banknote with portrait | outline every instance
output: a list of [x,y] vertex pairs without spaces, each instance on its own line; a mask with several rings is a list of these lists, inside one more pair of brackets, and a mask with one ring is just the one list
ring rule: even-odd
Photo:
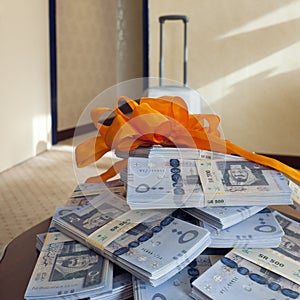
[[[47,299],[54,298],[74,299],[74,297],[81,298],[99,294],[105,292],[111,291],[113,279],[113,264],[107,259],[55,229],[52,221],[45,239],[25,293],[25,299]],[[56,216],[65,209],[56,209]]]
[[205,205],[215,205],[217,204],[226,206],[239,205],[260,205],[283,204],[292,204],[291,196],[292,192],[284,175],[277,171],[247,160],[197,160],[196,163],[205,197]]
[[142,280],[149,282],[153,285],[157,285],[165,281],[183,268],[192,260],[197,256],[201,254],[203,250],[207,248],[210,242],[209,233],[206,229],[179,219],[173,216],[174,209],[153,210],[149,209],[145,210],[130,210],[125,200],[114,194],[107,191],[103,193],[82,207],[75,208],[67,214],[54,218],[56,226],[63,232],[69,235],[108,258],[113,262],[119,265]]
[[282,228],[284,232],[281,242],[279,246],[275,248],[268,248],[266,249],[256,248],[234,249],[235,253],[274,272],[299,284],[300,284],[300,226],[299,222],[295,221],[280,213],[276,211],[272,212],[278,221]]

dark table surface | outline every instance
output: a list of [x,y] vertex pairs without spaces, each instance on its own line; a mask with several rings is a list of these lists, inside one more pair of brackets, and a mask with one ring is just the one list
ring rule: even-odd
[[24,300],[24,295],[30,278],[38,256],[38,252],[36,250],[36,234],[44,232],[47,232],[50,223],[50,218],[24,232],[8,244],[3,258],[0,264],[0,300]]

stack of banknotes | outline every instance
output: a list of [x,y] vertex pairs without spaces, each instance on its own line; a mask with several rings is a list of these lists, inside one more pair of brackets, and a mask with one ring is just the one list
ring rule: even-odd
[[[186,148],[177,153],[173,153],[163,148],[157,148],[149,157],[129,156],[127,168],[121,171],[121,179],[125,185],[127,202],[131,209],[194,208],[217,206],[263,206],[281,204],[292,204],[291,196],[292,191],[285,176],[279,172],[244,159],[228,155],[220,154],[224,159],[216,158],[211,152],[205,151],[198,155],[197,160],[189,157],[196,157],[191,148],[191,156]],[[197,153],[201,151],[196,149]]]
[[81,207],[76,207],[62,215],[56,215],[52,218],[57,229],[92,249],[101,255],[143,280],[155,286],[164,282],[181,270],[206,249],[210,243],[209,231],[196,225],[172,216],[174,210],[170,209],[158,210],[130,210],[124,198],[110,191],[106,190]]
[[[294,299],[299,291],[299,274],[300,226],[298,222],[291,220],[275,211],[272,212],[262,206],[252,207],[211,207],[203,209],[208,217],[189,214],[190,209],[163,209],[158,215],[158,210],[144,210],[148,217],[137,220],[126,213],[133,212],[127,205],[123,186],[104,187],[103,184],[79,184],[67,202],[69,206],[56,209],[48,234],[37,235],[37,246],[41,252],[25,294],[25,299],[106,299],[110,300],[117,299],[219,299],[234,298],[239,291],[245,299],[253,299],[253,294],[257,297],[258,293],[271,299]],[[205,288],[218,291],[218,286],[215,282],[224,266],[228,262],[227,257],[234,261],[240,261],[241,266],[248,270],[250,274],[237,281],[237,289],[230,289],[243,269],[226,267],[232,281],[223,281],[228,292],[221,291],[221,296],[203,291],[203,280],[207,277],[212,288],[206,283]],[[261,286],[256,280],[261,279],[262,273],[277,279],[275,283],[268,281],[270,288],[261,290]],[[99,273],[106,275],[101,280],[89,279]],[[58,229],[57,223],[64,224],[68,230]],[[246,288],[248,283],[253,290],[243,295]],[[112,235],[104,244],[105,234]],[[230,253],[223,256],[227,246]],[[194,237],[202,234],[202,241]],[[156,276],[152,269],[160,269]],[[199,250],[191,249],[195,243]],[[96,265],[100,260],[105,263]],[[70,261],[67,267],[65,262]],[[108,268],[102,269],[108,264]]]
[[133,291],[135,300],[161,299],[184,300],[191,300],[191,282],[198,278],[198,276],[207,270],[217,261],[222,258],[221,256],[215,255],[207,255],[201,254],[187,266],[167,281],[157,287],[154,287],[147,283],[133,276]]
[[127,154],[118,152],[118,156],[128,158],[128,166],[121,171],[120,179],[105,183],[82,183],[77,186],[63,207],[56,209],[48,232],[37,235],[37,247],[40,253],[25,294],[25,299],[85,299],[94,300],[135,299],[170,299],[174,300],[195,299],[269,299],[299,299],[300,269],[299,261],[300,245],[300,223],[266,207],[275,204],[291,204],[291,190],[287,179],[278,172],[255,164],[239,157],[195,149],[182,149],[154,146],[149,148],[139,148]]
[[167,147],[163,147],[159,145],[155,145],[148,147],[139,147],[128,152],[123,152],[119,150],[115,151],[116,156],[121,158],[138,157],[150,158],[161,157],[172,158],[174,157],[182,159],[190,159],[194,160],[203,159],[228,159],[226,158],[235,159],[242,159],[238,156],[230,155],[218,152],[211,151],[194,148],[183,148]]
[[[45,235],[39,235],[39,246],[42,241],[43,245],[40,250],[41,251],[32,274],[25,293],[25,299],[67,299],[71,299],[91,297],[97,297],[102,294],[111,293],[113,280],[113,264],[108,260],[78,242],[58,231],[54,226],[53,220],[50,225],[49,232]],[[65,208],[56,209],[55,216],[60,214]]]
[[[91,290],[90,293],[87,292],[84,299],[95,300],[111,300],[132,299],[133,295],[132,275],[128,272],[116,265],[111,263],[109,270],[106,274],[106,279],[109,283],[107,284],[108,288]],[[35,273],[43,273],[45,266],[37,262],[25,295],[29,300],[31,295],[35,292],[31,291],[37,287],[35,286],[43,287],[43,293],[32,299],[49,299],[47,298],[56,299],[79,299],[79,293],[75,293],[73,292],[69,294],[61,292],[62,287],[70,283],[70,278],[75,276],[75,270],[78,274],[81,272],[81,276],[86,278],[82,280],[87,282],[88,272],[86,272],[85,264],[78,265],[76,270],[71,268],[65,275],[65,276],[56,281],[56,288],[51,288],[49,284],[50,278],[46,279],[44,275],[43,284],[38,279],[33,277]],[[52,248],[47,244],[46,237],[49,232],[56,232],[57,235],[60,232],[51,224],[48,233],[40,233],[36,235],[36,247],[38,251],[42,253],[43,257],[50,257],[51,255]],[[68,257],[76,257],[76,260],[83,262],[86,255],[86,251],[80,253],[73,248],[69,248]],[[55,259],[53,259],[48,267],[52,273],[60,271]],[[66,249],[66,245],[71,243],[76,244],[81,244],[70,238],[67,239],[70,240],[61,246]],[[70,208],[68,207],[58,209],[58,212]],[[94,252],[94,255],[99,257],[99,260],[104,258]],[[52,247],[55,247],[59,241],[55,240]],[[64,236],[61,232],[59,236]],[[91,267],[87,270],[92,270],[92,265]],[[101,271],[100,267],[98,270]],[[82,247],[84,249],[88,248]]]
[[268,270],[237,255],[231,251],[224,257],[197,278],[192,284],[193,287],[190,296],[195,299],[231,300],[234,299],[274,299],[278,300],[297,299],[299,296],[300,289],[299,285],[273,272]]
[[221,206],[217,207],[213,207],[193,208],[183,208],[184,211],[198,219],[218,229],[224,229],[234,225],[246,219],[260,211],[266,207],[264,206],[229,206],[227,207]]
[[232,226],[225,229],[219,230],[202,221],[199,222],[199,225],[209,230],[211,239],[210,248],[230,248],[234,247],[243,248],[271,248],[278,247],[284,234],[282,228],[277,220],[270,210],[266,208],[252,216]]
[[[119,300],[132,299],[133,295],[132,276],[131,274],[118,266],[112,263],[113,267],[112,272],[113,276],[112,281],[106,285],[111,286],[111,288],[99,290],[98,291],[94,290],[88,296],[83,299],[88,300]],[[78,299],[78,295],[72,293],[72,295],[65,295],[61,296],[61,293],[59,289],[50,289],[45,288],[43,294],[45,295],[42,297],[36,297],[33,299],[48,299],[48,297],[52,299]],[[44,232],[36,235],[36,247],[39,252],[42,252],[42,255],[48,255],[49,249],[46,245],[45,240],[48,233]],[[26,292],[27,298],[31,291],[32,287],[38,283],[31,282],[34,280],[31,279]],[[39,272],[42,273],[45,266],[37,263],[35,267],[35,273]],[[57,286],[64,286],[66,278],[60,278],[62,279],[56,282]],[[73,256],[77,254],[77,257],[82,256],[77,253],[70,251],[68,255]],[[52,226],[50,230],[53,232],[59,232],[56,228]],[[56,269],[55,259],[53,260],[52,269]],[[49,280],[44,283],[45,287]],[[107,280],[111,279],[110,276]],[[110,275],[111,273],[111,267],[110,269]],[[96,254],[100,257],[102,256]]]
[[281,225],[284,231],[284,235],[280,244],[277,248],[234,248],[211,267],[201,274],[197,279],[192,282],[192,289],[190,296],[195,299],[212,299],[216,300],[247,299],[277,299],[282,300],[295,299],[299,299],[300,295],[300,250],[300,226],[299,222],[293,220],[275,211],[272,213]]

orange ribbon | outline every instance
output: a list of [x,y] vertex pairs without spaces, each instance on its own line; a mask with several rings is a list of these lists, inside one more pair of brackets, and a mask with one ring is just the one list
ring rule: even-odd
[[[163,96],[159,98],[141,98],[139,103],[129,98],[122,96],[117,101],[115,109],[105,108],[96,108],[91,111],[91,118],[99,133],[97,137],[91,138],[76,147],[75,152],[76,162],[78,167],[84,167],[98,160],[106,153],[114,149],[120,151],[128,152],[133,149],[140,147],[147,147],[157,144],[167,147],[184,147],[195,148],[230,154],[235,154],[243,157],[249,160],[275,169],[285,174],[295,181],[300,182],[300,172],[297,170],[283,163],[271,158],[248,151],[222,138],[218,129],[220,123],[220,119],[217,115],[211,114],[189,114],[187,106],[185,102],[182,98],[175,96]],[[123,160],[115,163],[114,165],[101,175],[89,178],[86,182],[106,181],[120,172],[127,165],[127,160]],[[112,123],[109,125],[99,123],[99,119],[109,112],[114,116]],[[121,108],[125,102],[132,110],[130,116],[124,113]]]

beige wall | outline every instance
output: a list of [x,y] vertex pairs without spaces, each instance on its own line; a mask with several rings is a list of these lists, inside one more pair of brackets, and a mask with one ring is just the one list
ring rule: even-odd
[[[83,112],[94,98],[107,89],[122,81],[142,76],[143,72],[142,41],[142,1],[136,0],[57,0],[57,99],[58,121],[58,131],[74,128]],[[116,99],[103,99],[100,104],[106,107],[114,107]],[[84,123],[90,123],[89,119]]]
[[[258,0],[229,0],[225,1],[211,0],[200,1],[192,0],[150,0],[150,76],[158,76],[158,16],[171,13],[187,14],[190,18],[189,27],[189,85],[202,93],[210,109],[221,115],[222,128],[226,138],[250,150],[268,153],[295,155],[300,154],[299,121],[300,103],[299,99],[300,35],[300,1],[262,0],[256,5]],[[47,148],[51,141],[49,65],[48,0],[2,0],[0,4],[0,36],[1,40],[0,55],[0,98],[2,106],[0,121],[1,152],[0,171],[4,170],[34,156]],[[140,59],[141,53],[132,43],[132,36],[128,35],[128,45],[123,46],[124,53],[130,57],[128,66],[133,65],[135,70],[125,67],[119,58],[119,68],[112,53],[110,66],[118,69],[118,74],[105,72],[111,81],[139,77],[137,70],[142,70],[140,65],[136,66],[134,58]],[[171,43],[172,49],[167,61],[165,77],[181,81],[181,46],[176,33],[180,32],[178,28],[166,34],[166,47]],[[142,34],[138,25],[127,23],[128,28],[135,28],[135,35]],[[132,4],[126,1],[124,9]],[[115,1],[115,6],[120,5],[120,1]],[[133,55],[132,48],[136,51]],[[129,77],[125,78],[126,72]]]
[[1,153],[0,168],[0,172],[29,158],[46,149],[49,144],[51,138],[49,76],[49,45],[48,22],[48,1],[44,0],[2,0],[0,3],[0,38],[1,42],[0,51],[0,99],[1,103],[0,122]]
[[[150,26],[150,76],[158,76],[158,53],[159,27],[158,16],[166,14],[185,14],[189,16],[188,33],[189,57],[188,76],[189,86],[200,91],[206,102],[205,111],[212,111],[220,115],[222,128],[225,138],[249,150],[263,153],[289,155],[300,155],[300,117],[300,1],[264,0],[206,0],[202,1],[190,0],[149,0]],[[182,24],[170,22],[165,24],[165,72],[164,77],[178,81],[182,81]]]
[[[58,131],[75,127],[80,116],[87,105],[103,90],[116,83],[116,5],[116,1],[98,0],[57,0],[56,12],[57,30],[57,111],[58,115],[57,120]],[[102,103],[105,106],[110,103]]]

